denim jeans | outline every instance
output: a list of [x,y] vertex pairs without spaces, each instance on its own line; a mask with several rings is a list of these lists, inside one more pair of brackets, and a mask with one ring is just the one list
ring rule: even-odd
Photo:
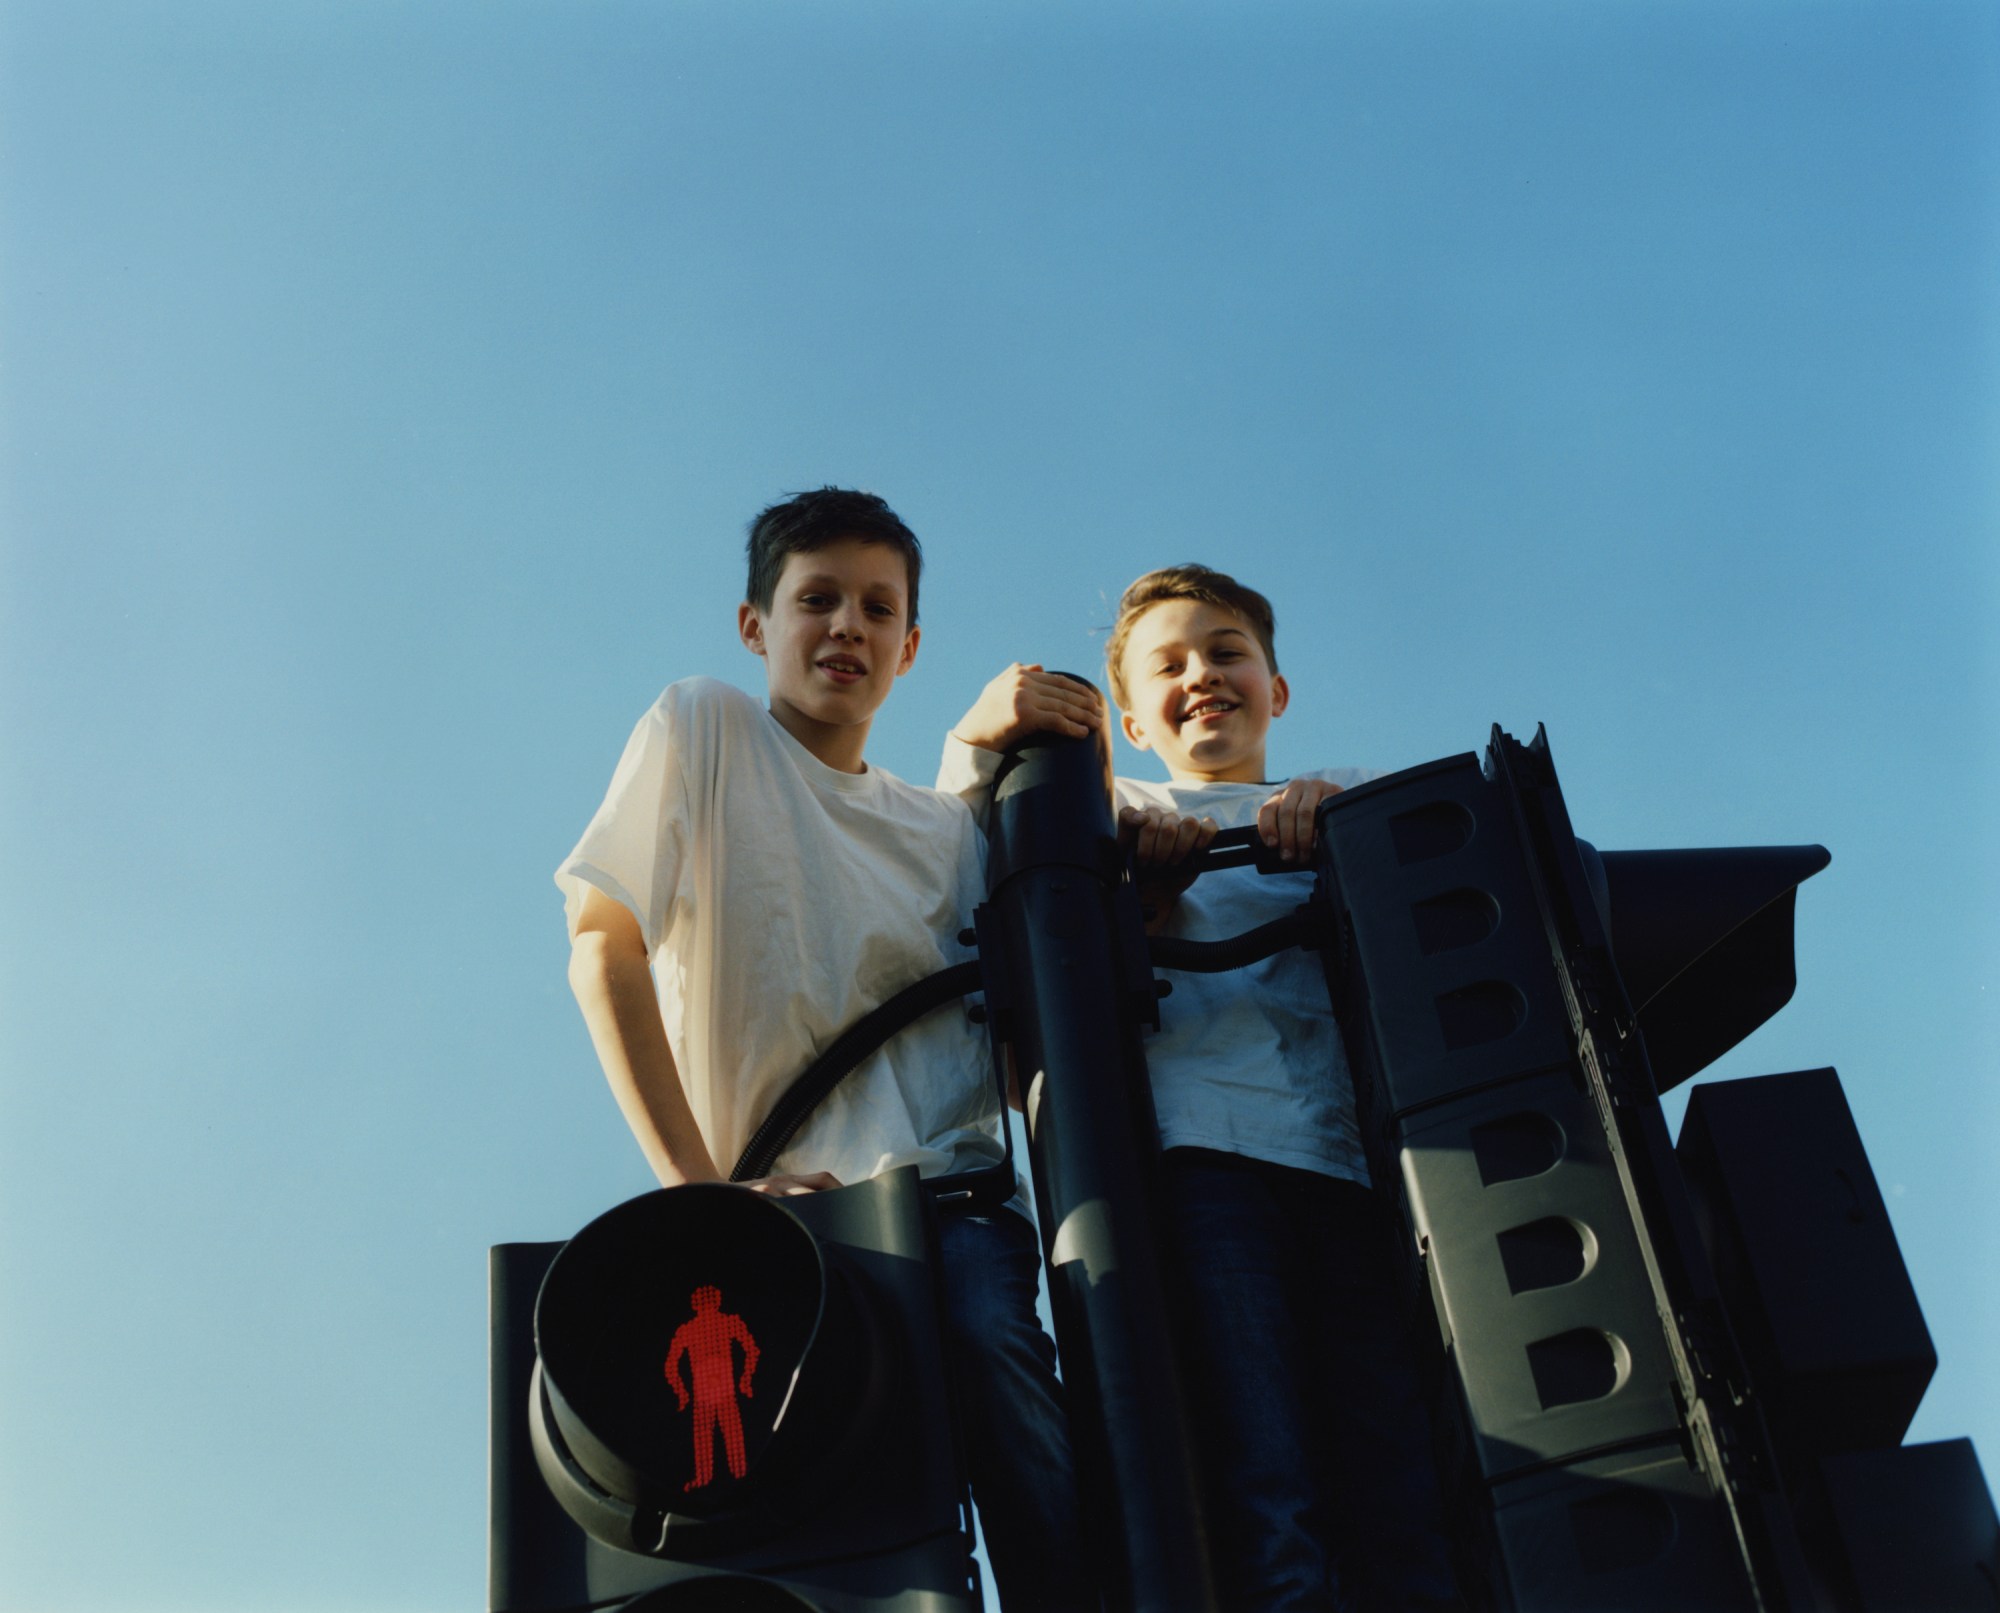
[[1067,1419],[1055,1370],[1055,1347],[1035,1313],[1041,1254],[1034,1229],[1023,1217],[1003,1210],[992,1215],[944,1212],[940,1226],[948,1347],[972,1492],[1003,1613],[1059,1613],[1098,1605],[1083,1565],[1076,1490]]
[[1176,1148],[1163,1155],[1167,1266],[1176,1284],[1186,1381],[1211,1519],[1218,1591],[1226,1609],[1322,1611],[1459,1608],[1444,1532],[1429,1427],[1383,1206],[1368,1188],[1310,1172],[1206,1150]]

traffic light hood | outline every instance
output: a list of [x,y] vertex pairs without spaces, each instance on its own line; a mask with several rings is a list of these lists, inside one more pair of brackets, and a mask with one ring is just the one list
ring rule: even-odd
[[1796,887],[1828,865],[1831,855],[1820,845],[1605,852],[1577,842],[1617,967],[1640,1026],[1658,1091],[1686,1080],[1747,1037],[1788,1002],[1795,990],[1794,917]]

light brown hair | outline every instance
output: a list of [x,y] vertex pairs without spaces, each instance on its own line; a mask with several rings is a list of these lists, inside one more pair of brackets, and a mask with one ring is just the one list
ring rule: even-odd
[[1121,709],[1130,709],[1122,662],[1125,647],[1137,620],[1152,606],[1170,600],[1189,599],[1227,610],[1241,618],[1264,652],[1269,672],[1278,671],[1274,645],[1275,621],[1272,605],[1263,594],[1210,567],[1191,563],[1158,569],[1140,576],[1124,591],[1106,647],[1107,674],[1115,701]]

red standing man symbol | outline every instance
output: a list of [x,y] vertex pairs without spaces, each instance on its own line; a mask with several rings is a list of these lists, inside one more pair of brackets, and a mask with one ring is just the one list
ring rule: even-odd
[[[683,1490],[708,1486],[713,1476],[713,1442],[718,1425],[722,1435],[728,1469],[733,1478],[742,1479],[747,1467],[745,1440],[736,1397],[752,1398],[752,1380],[760,1352],[742,1317],[722,1311],[720,1289],[703,1284],[690,1296],[695,1315],[676,1330],[664,1370],[683,1412],[690,1407],[690,1394],[680,1378],[679,1363],[685,1354],[691,1367],[695,1474]],[[740,1345],[744,1356],[739,1384],[733,1366],[732,1343]]]

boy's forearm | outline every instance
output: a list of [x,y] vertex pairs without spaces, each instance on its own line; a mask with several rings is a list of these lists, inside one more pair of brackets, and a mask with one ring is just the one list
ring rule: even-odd
[[645,953],[621,947],[601,934],[583,933],[573,943],[568,977],[599,1059],[620,1108],[660,1182],[665,1186],[722,1179],[692,1115],[667,1039]]

